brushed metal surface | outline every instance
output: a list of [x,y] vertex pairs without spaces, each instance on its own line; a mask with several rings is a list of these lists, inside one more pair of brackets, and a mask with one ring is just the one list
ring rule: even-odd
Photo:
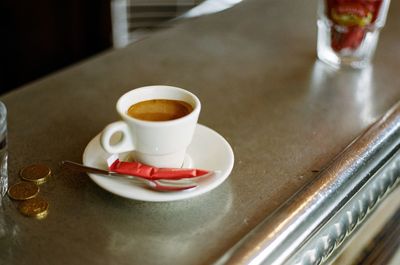
[[[44,163],[50,166],[54,173],[51,179],[41,187],[40,194],[50,202],[49,215],[44,220],[33,220],[20,215],[14,202],[5,197],[0,222],[0,264],[209,264],[217,260],[264,219],[268,217],[303,187],[317,179],[318,173],[358,136],[400,99],[398,71],[400,67],[399,32],[400,26],[398,1],[393,1],[386,26],[381,35],[373,66],[362,71],[335,71],[315,60],[316,30],[316,1],[265,0],[247,0],[230,9],[220,13],[184,21],[121,50],[112,50],[30,84],[1,97],[9,111],[9,164],[10,184],[19,181],[18,170],[31,163]],[[186,88],[200,98],[203,107],[199,122],[214,129],[226,138],[233,148],[236,160],[232,174],[223,185],[204,195],[179,202],[151,203],[123,199],[101,189],[84,175],[59,170],[58,163],[62,160],[80,161],[85,145],[109,123],[119,118],[113,107],[120,95],[133,88],[152,84],[165,84]]]

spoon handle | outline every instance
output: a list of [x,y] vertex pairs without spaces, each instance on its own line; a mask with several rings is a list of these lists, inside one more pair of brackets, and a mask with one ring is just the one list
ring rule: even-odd
[[86,166],[85,165],[70,161],[66,160],[62,161],[61,160],[61,165],[64,167],[81,172],[99,174],[111,176],[117,176],[126,178],[129,177],[136,178],[136,177],[124,175],[97,168]]

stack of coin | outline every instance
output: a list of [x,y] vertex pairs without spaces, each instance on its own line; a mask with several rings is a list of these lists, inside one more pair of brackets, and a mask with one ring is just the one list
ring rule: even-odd
[[30,181],[39,185],[45,183],[48,179],[51,174],[51,172],[50,168],[43,164],[35,164],[26,167],[21,170],[20,173],[21,178],[27,181]]
[[22,182],[19,182],[13,185],[9,188],[8,193],[9,197],[15,200],[27,200],[36,197],[36,196],[39,192],[39,188],[36,184],[29,182],[24,182],[26,181]]
[[38,197],[36,197],[22,202],[19,206],[19,211],[24,215],[30,217],[34,217],[38,219],[41,219],[47,216],[48,212],[48,207],[49,205],[47,201],[42,198]]
[[41,164],[34,164],[36,165],[31,165],[24,168],[20,171],[20,176],[24,181],[16,183],[9,188],[8,193],[9,197],[14,200],[22,201],[18,208],[21,213],[26,216],[33,217],[41,219],[47,216],[49,203],[47,201],[37,196],[40,190],[38,186],[46,182],[51,174],[50,168],[45,165]]

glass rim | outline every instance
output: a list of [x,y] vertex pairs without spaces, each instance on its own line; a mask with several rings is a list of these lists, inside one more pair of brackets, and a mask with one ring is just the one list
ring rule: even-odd
[[7,109],[5,104],[1,101],[0,102],[0,125],[3,125],[5,123],[7,116]]

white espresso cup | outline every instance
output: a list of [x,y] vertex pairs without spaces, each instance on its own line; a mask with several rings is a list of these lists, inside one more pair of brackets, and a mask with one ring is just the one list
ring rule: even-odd
[[[111,154],[115,154],[127,152],[132,152],[132,157],[137,161],[150,165],[158,167],[181,167],[184,161],[186,150],[192,140],[200,112],[201,106],[199,99],[192,93],[180,88],[169,86],[158,85],[142,87],[132,90],[121,96],[117,102],[116,109],[123,121],[117,121],[106,126],[101,135],[101,145],[105,151]],[[162,99],[183,101],[191,105],[193,109],[189,114],[180,118],[164,121],[150,121],[138,119],[128,115],[128,109],[133,105],[140,102],[154,99]],[[111,139],[116,133],[121,133],[120,140],[116,143],[112,143]]]

